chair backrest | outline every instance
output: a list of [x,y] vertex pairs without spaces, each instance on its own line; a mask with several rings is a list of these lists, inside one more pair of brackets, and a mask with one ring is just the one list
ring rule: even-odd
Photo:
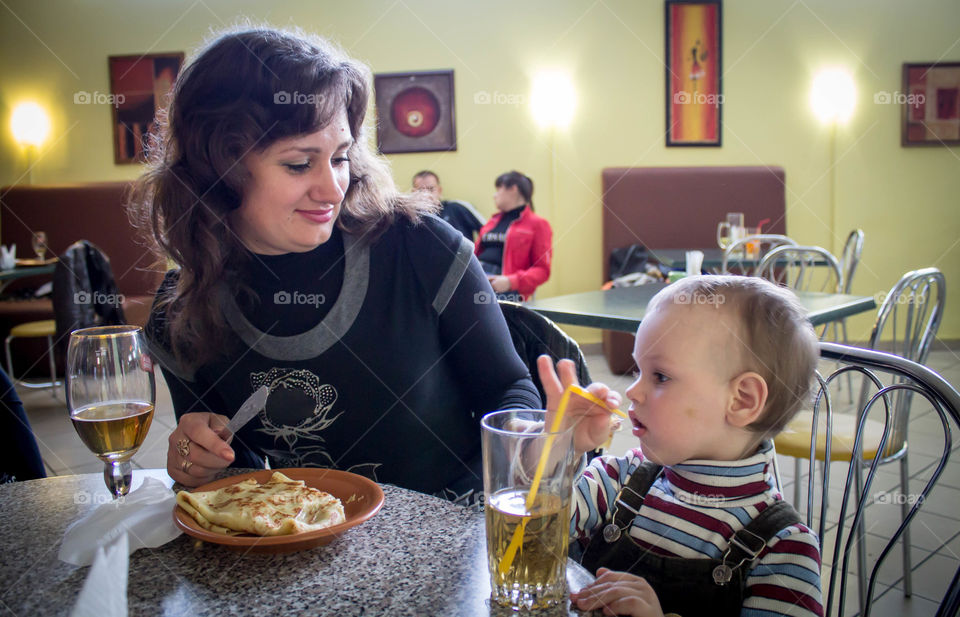
[[841,267],[836,258],[826,249],[816,246],[795,246],[783,245],[772,249],[764,256],[756,270],[756,275],[798,291],[808,291],[830,293],[838,293],[842,290],[843,278]]
[[945,306],[946,285],[944,275],[937,268],[926,268],[905,273],[886,296],[880,308],[870,337],[870,348],[876,348],[879,344],[892,345],[890,353],[921,364],[925,362],[942,319]]
[[843,273],[843,293],[849,294],[851,289],[853,276],[859,263],[862,253],[865,235],[863,231],[859,229],[854,229],[848,236],[840,259],[840,263]]
[[[773,234],[757,234],[744,237],[734,242],[724,250],[720,274],[735,274],[752,275],[755,271],[754,265],[762,259],[766,253],[776,247],[784,245],[797,246],[796,242],[785,235]],[[756,258],[744,261],[739,257],[746,254],[747,245],[757,246]]]
[[539,356],[545,354],[550,355],[554,362],[564,358],[572,360],[576,365],[578,378],[581,384],[589,384],[591,380],[585,359],[579,345],[553,322],[548,318],[523,305],[514,302],[500,301],[499,304],[509,328],[514,345],[520,358],[528,367],[532,379],[540,394],[542,401],[546,401],[544,390],[537,371],[536,361]]
[[[864,483],[857,482],[858,466],[849,464],[838,512],[829,512],[830,466],[830,439],[827,444],[825,462],[819,473],[810,473],[805,504],[795,504],[806,511],[806,525],[817,532],[821,542],[824,571],[823,590],[825,615],[843,615],[848,581],[857,581],[857,576],[843,576],[850,571],[850,555],[858,548],[857,525],[863,518],[863,508],[873,501],[879,507],[901,500],[913,506],[895,532],[882,532],[884,544],[872,566],[865,591],[863,615],[868,615],[875,590],[879,571],[890,552],[931,496],[943,472],[949,464],[955,431],[960,430],[960,393],[937,373],[915,362],[887,353],[830,343],[820,343],[821,358],[835,362],[840,366],[824,380],[818,373],[820,387],[813,410],[813,427],[824,427],[829,436],[832,427],[834,391],[838,376],[850,371],[858,372],[881,389],[858,407],[858,430],[853,446],[854,455],[862,451],[864,424],[867,415],[884,422],[882,443],[891,438],[892,398],[901,392],[909,392],[923,398],[935,410],[928,424],[943,429],[943,448],[937,460],[928,467],[929,476],[920,492],[896,496],[872,489],[880,459],[872,460]],[[955,615],[960,605],[960,596],[947,587],[938,616]],[[817,444],[817,435],[814,429],[811,438],[811,461]],[[927,524],[921,516],[916,530]],[[826,414],[826,422],[818,422],[819,414]],[[815,483],[821,483],[819,495],[815,495]],[[818,509],[817,528],[814,528],[814,513]],[[819,509],[814,498],[819,496]],[[885,381],[893,385],[882,386]]]
[[101,325],[116,325],[125,323],[122,307],[123,297],[117,289],[109,259],[98,247],[86,240],[81,240],[69,246],[59,257],[53,276],[53,302],[58,348],[65,349],[70,332],[76,329]]
[[[943,274],[935,268],[927,268],[906,273],[894,286],[887,295],[879,310],[869,341],[869,347],[874,350],[881,346],[892,354],[919,364],[926,362],[932,342],[935,338],[945,310],[946,283]],[[896,455],[901,451],[907,438],[910,406],[912,397],[912,391],[904,390],[892,395],[893,411],[891,437],[882,455],[887,459]],[[863,404],[872,387],[865,379],[860,395],[860,404]]]

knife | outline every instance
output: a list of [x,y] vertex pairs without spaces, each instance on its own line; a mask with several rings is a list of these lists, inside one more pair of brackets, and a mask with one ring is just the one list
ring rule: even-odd
[[260,411],[264,409],[269,393],[269,388],[265,384],[255,391],[241,406],[237,412],[229,421],[227,428],[233,435]]

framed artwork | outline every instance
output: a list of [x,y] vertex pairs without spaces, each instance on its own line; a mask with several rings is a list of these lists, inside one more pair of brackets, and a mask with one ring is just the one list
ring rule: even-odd
[[723,97],[721,85],[722,15],[721,1],[665,0],[666,146],[721,146],[721,124]]
[[901,137],[901,146],[925,146],[960,145],[960,62],[921,63],[904,63],[900,98],[902,122]]
[[376,74],[374,80],[377,115],[377,136],[379,151],[384,154],[435,151],[456,151],[456,136],[454,110],[454,81],[453,70]]
[[165,103],[165,98],[170,92],[184,60],[183,52],[124,56],[110,56],[108,60],[111,92],[114,98],[113,113],[113,139],[116,164],[141,163],[145,161],[145,149],[154,126],[154,120],[157,107]]

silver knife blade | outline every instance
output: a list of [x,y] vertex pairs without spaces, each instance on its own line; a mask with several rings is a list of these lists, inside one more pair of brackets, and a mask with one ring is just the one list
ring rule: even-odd
[[265,384],[255,391],[241,406],[237,412],[230,420],[227,426],[230,432],[234,434],[260,411],[264,408],[269,394],[269,388]]

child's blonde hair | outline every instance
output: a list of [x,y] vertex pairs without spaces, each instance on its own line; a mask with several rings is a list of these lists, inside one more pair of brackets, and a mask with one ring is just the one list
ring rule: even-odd
[[801,407],[808,403],[819,354],[819,343],[805,310],[791,290],[756,277],[721,275],[707,275],[684,278],[670,285],[651,300],[647,312],[654,311],[666,302],[682,305],[714,307],[735,316],[740,326],[738,346],[741,350],[741,371],[755,371],[766,381],[768,392],[766,404],[758,419],[748,426],[751,431],[767,433],[770,438],[781,431]]

